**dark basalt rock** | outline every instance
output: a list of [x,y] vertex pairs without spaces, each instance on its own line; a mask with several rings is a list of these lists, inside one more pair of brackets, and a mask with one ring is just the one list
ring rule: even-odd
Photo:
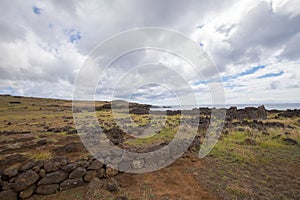
[[298,145],[298,142],[297,141],[290,138],[284,138],[283,140],[286,144],[291,145]]
[[82,167],[78,167],[78,168],[74,170],[74,171],[70,173],[69,178],[72,179],[77,179],[83,177],[86,173],[86,169]]
[[41,185],[37,187],[36,192],[36,193],[40,194],[47,195],[53,194],[57,192],[60,186],[58,185],[60,184],[53,184],[49,185]]
[[118,191],[119,187],[118,189],[118,181],[117,183],[116,179],[112,178],[108,180],[107,183],[106,188],[107,190],[112,192],[117,191]]
[[262,105],[257,108],[253,107],[247,107],[244,109],[237,109],[236,107],[232,107],[228,109],[226,115],[227,115],[227,119],[231,119],[229,120],[236,119],[240,120],[247,119],[263,119],[261,120],[267,119],[267,112],[264,106]]
[[13,154],[15,155],[11,155],[2,160],[0,160],[0,169],[5,169],[9,166],[11,166],[18,163],[21,163],[27,160],[26,156],[19,154]]
[[74,142],[70,143],[65,145],[66,146],[59,147],[55,149],[54,148],[54,152],[58,155],[62,155],[66,153],[81,152],[85,150],[85,148],[83,144],[81,143],[83,142]]
[[0,192],[0,200],[17,200],[17,193],[12,190],[8,190]]
[[29,198],[34,192],[36,188],[36,185],[35,184],[31,186],[27,189],[21,192],[20,191],[19,197],[23,199]]
[[39,181],[38,185],[43,185],[59,183],[67,179],[68,178],[68,174],[62,171],[57,171],[55,172],[51,172],[53,173],[46,174],[46,176]]
[[28,188],[33,184],[39,179],[39,175],[35,172],[31,170],[24,172],[18,176],[13,185],[13,189],[17,192],[19,192],[24,190]]
[[108,130],[104,130],[104,132],[110,140],[112,143],[116,145],[124,142],[124,135],[127,134],[120,129],[116,127],[114,127]]
[[295,109],[293,110],[289,109],[287,110],[282,112],[277,115],[280,117],[286,117],[290,118],[295,117],[300,117],[300,109]]
[[286,126],[282,123],[278,122],[268,122],[264,123],[265,126],[273,128],[283,128]]
[[68,179],[60,184],[60,190],[62,190],[62,191],[77,187],[84,185],[84,182],[82,178],[78,178],[80,179]]

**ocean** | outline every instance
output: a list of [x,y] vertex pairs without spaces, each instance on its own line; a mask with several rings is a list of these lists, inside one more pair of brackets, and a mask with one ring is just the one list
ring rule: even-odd
[[212,107],[219,108],[229,108],[233,106],[237,107],[238,109],[242,109],[246,107],[257,107],[261,105],[264,105],[267,110],[271,110],[274,109],[279,110],[296,109],[300,109],[300,103],[276,103],[272,104],[235,104],[217,105],[181,105],[183,106],[176,105],[172,105],[167,108],[166,107],[156,108],[151,108],[151,110],[155,111],[155,110],[159,111],[172,110],[190,110],[194,108],[205,107],[214,108]]

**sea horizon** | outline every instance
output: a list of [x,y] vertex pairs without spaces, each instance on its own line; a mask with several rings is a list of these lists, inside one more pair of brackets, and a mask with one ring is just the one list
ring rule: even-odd
[[246,107],[257,107],[263,105],[264,105],[267,110],[283,110],[292,109],[290,110],[296,109],[300,109],[300,103],[267,103],[263,104],[257,103],[248,103],[246,104],[221,104],[223,105],[218,104],[214,105],[210,104],[188,105],[177,105],[161,106],[157,108],[151,108],[151,110],[156,111],[176,110],[190,110],[194,108],[207,108],[205,107],[212,108],[224,108],[237,107],[237,109],[243,109]]

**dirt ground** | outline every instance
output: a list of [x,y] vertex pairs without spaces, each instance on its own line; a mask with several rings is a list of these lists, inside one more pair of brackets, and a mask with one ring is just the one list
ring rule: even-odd
[[[98,198],[101,199],[113,199],[119,196],[125,196],[132,200],[184,200],[212,200],[217,199],[213,194],[207,191],[202,183],[198,179],[200,175],[197,171],[203,170],[202,160],[196,157],[196,153],[189,153],[167,167],[160,170],[149,173],[137,174],[122,173],[116,176],[116,180],[118,181],[120,188],[119,192],[112,193],[104,198]],[[37,199],[50,200],[55,199],[60,200],[85,199],[86,188],[87,186],[77,188],[66,191],[60,192],[54,195],[42,196],[37,195],[31,198],[31,200],[39,200]]]

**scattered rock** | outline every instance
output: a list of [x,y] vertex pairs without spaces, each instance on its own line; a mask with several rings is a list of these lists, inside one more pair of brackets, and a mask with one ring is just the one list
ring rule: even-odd
[[68,174],[65,172],[61,171],[57,171],[55,172],[51,172],[53,173],[46,174],[46,176],[39,181],[38,185],[46,185],[50,184],[59,183],[67,179],[68,178]]
[[48,141],[47,139],[43,139],[38,141],[37,140],[37,144],[41,145],[45,145]]
[[277,135],[272,137],[272,139],[277,139],[281,137],[281,134],[279,134]]
[[268,132],[264,131],[263,130],[262,135],[266,136],[270,135]]
[[60,184],[60,190],[62,190],[62,191],[77,187],[84,185],[84,182],[82,178],[78,178],[80,179],[68,179]]
[[103,187],[105,186],[105,182],[101,180],[98,178],[93,178],[89,184],[88,184],[85,196],[85,200],[86,199],[92,200],[97,199],[97,195],[101,194],[101,198],[102,197],[107,195],[108,196],[110,195],[108,191],[104,190]]
[[117,200],[128,200],[127,196],[118,196],[114,199]]
[[65,145],[66,146],[56,148],[55,150],[54,148],[54,152],[56,152],[58,154],[62,155],[66,153],[81,152],[85,150],[85,149],[84,145],[80,142],[74,142],[70,143]]
[[33,184],[39,179],[39,175],[35,172],[31,170],[24,172],[18,176],[14,184],[13,185],[14,190],[17,192],[19,192],[27,189],[28,188]]
[[47,195],[53,194],[57,192],[59,188],[59,184],[52,184],[50,185],[41,185],[37,187],[36,192],[36,193],[40,194]]
[[284,128],[285,127],[284,123],[278,122],[265,122],[264,125],[271,128]]
[[72,179],[77,179],[83,177],[86,173],[86,169],[82,167],[78,167],[78,168],[74,170],[74,171],[70,173],[69,178]]
[[36,185],[35,184],[31,186],[27,189],[21,192],[20,191],[19,197],[23,199],[28,198],[33,194],[36,188]]
[[107,190],[111,192],[118,191],[118,184],[116,180],[117,179],[111,178],[107,181],[107,187],[106,185]]
[[120,129],[116,127],[114,127],[108,130],[104,130],[104,132],[113,144],[117,145],[124,142],[124,135],[125,135],[127,134]]
[[256,145],[256,141],[249,138],[246,138],[242,143],[245,145]]
[[283,140],[286,144],[291,145],[298,145],[298,142],[297,141],[290,138],[284,138]]

